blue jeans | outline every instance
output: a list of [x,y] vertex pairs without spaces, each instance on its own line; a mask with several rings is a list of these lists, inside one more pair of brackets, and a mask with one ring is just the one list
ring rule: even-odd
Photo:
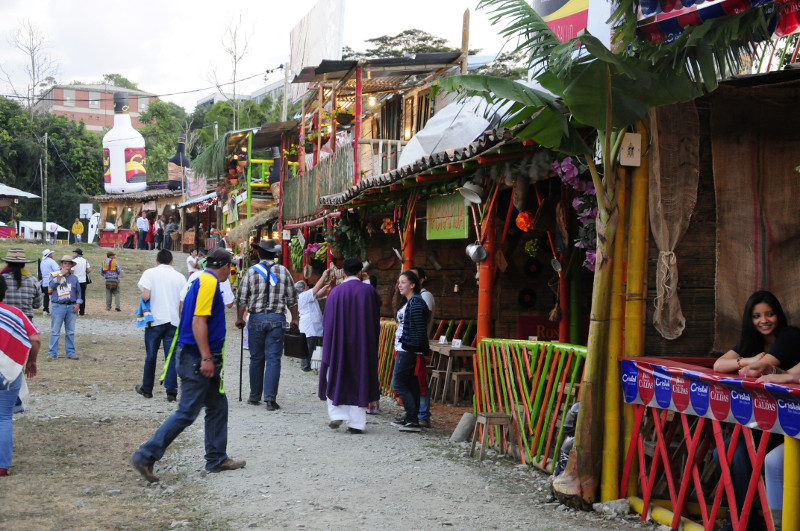
[[308,358],[301,359],[300,362],[301,369],[307,368],[311,368],[311,358],[315,349],[317,345],[322,343],[322,336],[307,336],[307,345],[309,354]]
[[[152,393],[154,385],[156,367],[159,347],[159,343],[163,343],[163,348],[165,360],[167,356],[177,329],[175,326],[168,322],[160,325],[145,327],[145,334],[146,360],[145,358],[141,390],[147,393]],[[177,355],[177,344],[176,350],[169,364],[164,382],[164,386],[168,394],[177,394],[178,390],[175,359]]]
[[420,393],[419,380],[415,374],[415,370],[417,361],[417,354],[412,352],[397,351],[393,374],[393,388],[402,401],[406,414],[406,422],[418,423],[418,419],[420,400]]
[[285,315],[272,313],[260,313],[258,314],[250,314],[248,325],[250,356],[249,372],[250,384],[250,400],[259,400],[263,390],[263,400],[275,402],[279,385],[284,332],[286,321]]
[[171,250],[171,244],[172,246],[171,238],[169,234],[170,233],[165,233],[164,238],[164,248],[168,250]]
[[784,466],[784,444],[782,444],[765,455],[764,464],[764,476],[767,496],[770,509],[775,510],[782,510],[783,506],[783,488]]
[[141,230],[139,230],[139,236],[137,244],[137,248],[141,250],[146,250],[147,248],[146,239],[147,231]]
[[200,373],[200,357],[184,349],[179,356],[177,371],[181,379],[181,392],[177,410],[159,427],[151,439],[141,445],[132,457],[133,461],[150,465],[161,459],[167,448],[180,433],[195,421],[205,406],[205,448],[206,470],[211,471],[225,461],[228,457],[226,451],[227,443],[228,403],[226,395],[219,392],[221,363],[215,362],[214,376],[208,379]]
[[14,405],[17,400],[22,383],[22,373],[12,382],[6,381],[4,377],[0,376],[0,468],[9,469],[11,464],[13,451],[13,427],[12,420]]
[[74,343],[74,337],[75,325],[77,317],[73,310],[74,305],[53,303],[51,306],[51,332],[49,346],[48,356],[52,358],[57,358],[58,354],[60,336],[62,324],[64,325],[65,333],[65,352],[67,358],[75,357],[76,353]]
[[430,398],[429,391],[426,386],[426,394],[420,396],[420,401],[418,413],[418,417],[420,420],[427,419],[431,418],[430,409]]

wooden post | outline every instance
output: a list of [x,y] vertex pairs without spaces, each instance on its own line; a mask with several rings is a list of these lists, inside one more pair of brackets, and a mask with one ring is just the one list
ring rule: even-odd
[[403,252],[403,271],[408,270],[414,266],[413,259],[415,243],[414,241],[416,214],[416,205],[412,203],[408,213],[409,219],[405,229],[404,242],[402,250]]
[[[606,383],[604,415],[606,429],[604,430],[601,487],[601,502],[620,498],[619,486],[620,422],[620,370],[618,358],[622,351],[622,318],[625,296],[623,289],[624,273],[625,236],[627,219],[626,212],[627,190],[626,174],[624,169],[617,181],[617,204],[619,211],[618,231],[613,245],[611,303],[609,314],[609,322]],[[626,434],[626,449],[630,439],[630,434]]]
[[[305,128],[305,95],[301,99],[301,112],[299,140],[298,161],[299,162],[298,169],[298,174],[305,174],[305,141],[306,137]],[[282,196],[283,194],[283,188],[282,190]]]
[[246,215],[248,219],[251,217],[251,170],[252,166],[251,162],[252,154],[252,138],[253,134],[251,130],[248,134],[247,139],[248,153],[246,177],[247,180],[246,185],[247,194]]
[[361,133],[362,94],[363,88],[362,69],[361,62],[356,68],[356,84],[354,108],[355,117],[353,146],[354,148],[354,185],[358,183],[360,178],[359,155],[359,141]]
[[483,244],[487,252],[487,258],[479,264],[479,286],[476,337],[478,342],[485,337],[491,337],[491,325],[493,274],[495,267],[496,235],[496,203],[495,201],[484,215],[487,216]]
[[[306,266],[308,263],[308,255],[305,253],[303,253],[303,258],[302,262],[303,266],[303,275],[305,278],[305,272]],[[309,227],[303,227],[303,235],[306,242],[306,246],[308,245],[309,233],[310,232]]]
[[800,529],[800,506],[797,502],[800,498],[800,449],[800,440],[794,438],[789,436],[784,436],[784,474],[783,497],[782,530],[793,530]]
[[462,25],[462,38],[461,49],[462,55],[460,71],[462,75],[467,73],[468,62],[469,42],[470,11],[468,8],[464,13]]

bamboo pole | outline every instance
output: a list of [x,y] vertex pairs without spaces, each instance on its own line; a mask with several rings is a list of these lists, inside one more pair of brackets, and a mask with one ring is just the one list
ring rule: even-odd
[[[647,226],[649,165],[647,157],[642,157],[642,165],[634,169],[631,176],[630,221],[628,225],[627,276],[625,310],[625,339],[623,352],[626,357],[641,356],[644,351],[644,331],[642,325],[644,321],[646,295],[645,290],[647,259],[648,228]],[[628,406],[623,408],[623,427],[626,443],[631,439],[634,421],[632,409]],[[637,124],[637,132],[642,134],[642,149],[649,144],[648,127],[642,124]],[[630,474],[627,488],[628,495],[635,495],[637,490],[636,475]],[[621,385],[618,375],[616,385]]]
[[800,498],[800,449],[800,440],[785,435],[784,460],[784,475],[783,498],[782,529],[787,530],[793,530],[800,529],[800,506],[797,502]]
[[[617,182],[617,204],[619,211],[619,230],[614,241],[612,263],[612,285],[608,340],[606,389],[604,415],[606,428],[603,441],[603,458],[601,484],[601,501],[618,499],[619,489],[618,479],[619,471],[619,449],[620,425],[619,421],[620,405],[620,369],[617,357],[622,353],[622,321],[624,298],[623,286],[624,276],[624,266],[623,262],[627,216],[626,217],[627,186],[624,170]],[[626,444],[631,438],[628,434]]]
[[[485,240],[483,244],[487,252],[487,258],[480,263],[479,268],[479,283],[477,329],[477,338],[478,342],[482,339],[491,335],[491,322],[493,275],[495,267],[496,229],[495,213],[496,209],[496,203],[485,213],[488,218],[485,228]],[[480,237],[479,233],[476,237]]]
[[413,257],[415,244],[414,240],[416,209],[416,205],[411,203],[408,213],[408,219],[404,229],[405,235],[402,247],[403,263],[403,271],[410,270],[413,266]]

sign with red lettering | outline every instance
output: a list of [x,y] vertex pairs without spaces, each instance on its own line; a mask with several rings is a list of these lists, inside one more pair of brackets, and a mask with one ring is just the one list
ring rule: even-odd
[[467,211],[464,201],[464,197],[458,193],[428,198],[426,213],[427,225],[426,236],[428,240],[455,239],[466,239],[468,235],[468,222]]

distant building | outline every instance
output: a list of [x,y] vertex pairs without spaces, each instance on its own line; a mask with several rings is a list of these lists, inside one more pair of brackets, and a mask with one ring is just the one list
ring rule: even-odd
[[[279,96],[283,93],[284,85],[284,80],[278,80],[263,87],[248,95],[244,94],[237,95],[237,100],[242,101],[252,100],[259,105],[267,96],[277,101]],[[221,101],[228,101],[232,99],[232,94],[216,92],[197,100],[197,106],[202,107],[209,107]]]
[[40,97],[34,106],[34,112],[48,113],[63,116],[76,121],[83,120],[86,125],[87,130],[97,133],[102,133],[105,129],[113,126],[114,116],[114,109],[113,96],[114,92],[125,92],[129,94],[130,114],[133,127],[138,130],[144,126],[139,123],[140,113],[144,112],[156,95],[151,93],[104,84],[88,85],[55,85]]

